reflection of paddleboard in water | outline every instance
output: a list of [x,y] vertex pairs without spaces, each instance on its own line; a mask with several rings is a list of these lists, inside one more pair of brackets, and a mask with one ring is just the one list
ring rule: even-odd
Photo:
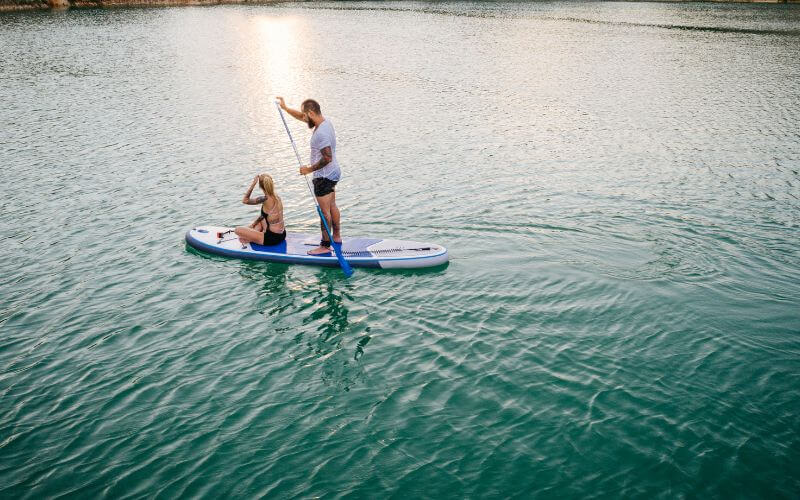
[[[333,253],[318,255],[307,255],[308,250],[318,246],[320,239],[319,235],[288,233],[285,241],[275,246],[248,244],[243,248],[232,228],[213,226],[199,226],[188,231],[185,237],[187,244],[202,251],[234,258],[296,264],[302,264],[339,267],[339,262]],[[448,262],[447,248],[435,244],[389,239],[365,238],[343,238],[341,254],[352,267],[393,268],[421,268],[437,266]]]

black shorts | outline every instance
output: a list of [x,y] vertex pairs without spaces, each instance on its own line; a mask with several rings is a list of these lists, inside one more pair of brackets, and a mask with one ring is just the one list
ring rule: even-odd
[[263,246],[271,246],[276,245],[282,242],[286,239],[286,233],[285,229],[282,233],[275,233],[269,230],[264,233],[264,237]]
[[319,197],[324,196],[331,193],[335,191],[335,186],[338,181],[334,181],[327,178],[321,177],[313,178],[312,181],[314,188],[314,192],[315,196]]

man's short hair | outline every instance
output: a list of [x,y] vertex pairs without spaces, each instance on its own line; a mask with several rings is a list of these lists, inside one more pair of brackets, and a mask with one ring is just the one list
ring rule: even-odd
[[317,114],[321,114],[321,110],[320,106],[318,102],[312,99],[306,99],[301,105],[301,110],[304,112],[312,111]]

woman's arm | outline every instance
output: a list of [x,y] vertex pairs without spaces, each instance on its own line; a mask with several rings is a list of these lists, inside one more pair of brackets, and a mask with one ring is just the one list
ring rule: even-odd
[[249,227],[253,229],[255,229],[256,225],[263,219],[263,217],[259,215],[250,225]]
[[282,97],[277,97],[277,99],[281,108],[297,120],[305,122],[305,114],[300,111],[287,107]]
[[245,197],[242,202],[247,205],[259,205],[263,204],[266,200],[267,198],[264,196],[257,196],[259,197],[251,198]]
[[262,204],[266,200],[266,196],[261,196],[251,199],[250,197],[255,186],[258,181],[259,176],[255,176],[252,182],[247,191],[244,195],[242,199],[242,204],[253,205],[257,205]]

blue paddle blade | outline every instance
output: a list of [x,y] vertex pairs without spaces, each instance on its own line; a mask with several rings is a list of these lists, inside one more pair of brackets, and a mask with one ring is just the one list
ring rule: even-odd
[[351,277],[353,273],[352,269],[348,262],[344,258],[341,249],[341,244],[336,243],[331,240],[331,245],[334,250],[340,265],[344,273],[347,278]]

